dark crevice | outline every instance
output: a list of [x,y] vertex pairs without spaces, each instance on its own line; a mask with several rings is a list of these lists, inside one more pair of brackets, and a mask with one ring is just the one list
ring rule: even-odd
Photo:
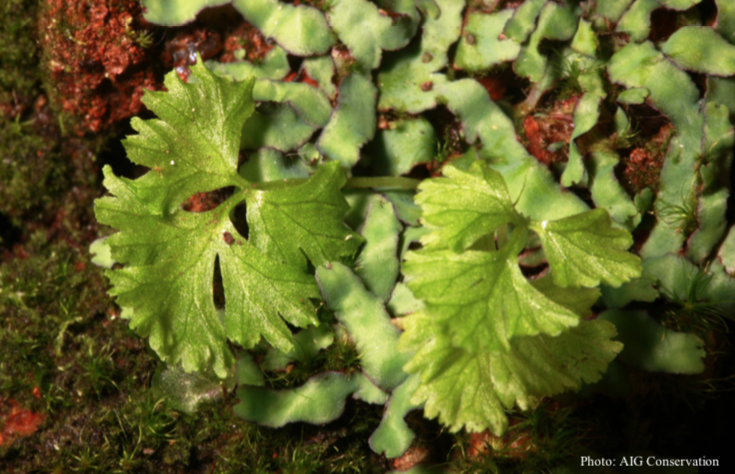
[[131,179],[135,179],[141,176],[147,172],[148,168],[136,164],[129,160],[121,139],[126,136],[137,134],[130,124],[129,120],[123,125],[121,124],[118,136],[108,140],[103,150],[97,156],[100,170],[106,165],[110,165],[113,171],[116,176]]
[[219,254],[215,261],[215,265],[213,277],[213,302],[215,306],[219,311],[225,308],[225,298],[222,274],[220,265]]
[[239,234],[247,240],[249,237],[249,228],[247,220],[247,211],[245,202],[240,202],[233,210],[230,216],[231,221],[233,225]]
[[10,219],[4,214],[0,213],[0,247],[9,250],[13,247],[14,244],[20,243],[22,237],[22,233],[21,229],[13,225]]
[[649,39],[655,43],[666,40],[678,29],[677,20],[678,13],[679,12],[662,8],[653,11],[650,17],[651,31]]

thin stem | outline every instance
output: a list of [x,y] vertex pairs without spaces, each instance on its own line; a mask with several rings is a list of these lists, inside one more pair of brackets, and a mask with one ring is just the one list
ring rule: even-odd
[[[412,190],[417,188],[421,181],[415,179],[399,177],[353,177],[348,180],[343,189],[389,188],[400,189],[408,189]],[[269,190],[286,187],[295,186],[306,182],[309,178],[291,178],[293,179],[254,183],[249,186],[259,190]]]
[[353,177],[348,180],[343,189],[374,188],[388,188],[411,189],[416,189],[421,182],[420,180],[400,177]]

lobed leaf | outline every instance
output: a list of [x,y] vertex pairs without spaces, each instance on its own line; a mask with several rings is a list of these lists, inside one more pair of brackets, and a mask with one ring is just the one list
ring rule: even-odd
[[405,370],[421,375],[421,384],[410,401],[416,404],[425,402],[424,415],[430,418],[436,417],[454,433],[463,427],[475,433],[487,429],[500,437],[509,424],[504,411],[517,405],[522,411],[528,409],[538,398],[555,394],[571,389],[578,390],[583,382],[590,383],[599,380],[607,365],[621,350],[622,344],[610,340],[615,334],[614,326],[606,321],[596,320],[582,323],[577,327],[556,337],[540,336],[515,338],[508,352],[479,353],[474,354],[453,346],[448,335],[432,319],[421,313],[415,313],[405,319],[406,331],[401,341],[402,346],[417,346],[418,351]]
[[422,223],[436,231],[422,239],[422,243],[428,247],[440,248],[446,246],[456,252],[467,249],[481,237],[492,233],[507,223],[522,223],[523,219],[515,210],[504,181],[500,174],[483,164],[476,162],[470,168],[470,172],[463,172],[450,165],[443,167],[444,178],[425,180],[419,187],[420,192],[416,198],[416,203],[422,206]]
[[494,351],[507,352],[514,337],[544,333],[556,336],[566,329],[579,324],[579,316],[567,308],[553,301],[531,285],[521,272],[516,260],[517,246],[509,243],[498,252],[489,252],[468,250],[460,254],[447,250],[408,252],[403,268],[408,285],[416,297],[422,299],[426,305],[425,313],[446,324],[451,323],[446,329],[453,345],[473,353]]
[[611,286],[617,286],[641,275],[641,263],[638,257],[626,251],[634,243],[629,232],[612,228],[609,215],[604,209],[595,209],[584,213],[554,221],[531,222],[530,228],[538,233],[551,268],[551,273],[556,284],[563,287],[572,286],[595,287],[601,283]]
[[471,144],[476,142],[480,143],[478,155],[491,161],[493,169],[501,173],[507,185],[511,198],[516,204],[516,209],[524,215],[532,218],[547,219],[555,219],[586,211],[588,206],[573,193],[564,193],[547,168],[531,157],[515,136],[514,124],[490,98],[487,90],[476,81],[468,79],[462,79],[442,86],[439,92],[446,101],[447,108],[461,120],[466,141]]
[[305,183],[275,190],[260,191],[255,188],[246,194],[247,219],[251,234],[250,243],[264,253],[290,264],[306,269],[308,262],[315,266],[321,265],[328,261],[352,258],[361,244],[361,238],[342,223],[343,219],[348,207],[339,190],[347,181],[338,163],[334,162],[318,168],[315,174]]
[[[320,296],[313,276],[306,272],[304,252],[317,263],[355,252],[358,242],[345,242],[345,237],[352,235],[342,222],[346,206],[339,189],[345,178],[337,163],[322,167],[314,178],[299,186],[265,191],[255,190],[238,173],[240,131],[254,107],[251,93],[254,81],[236,83],[213,74],[199,62],[191,67],[197,83],[185,84],[172,71],[164,80],[169,92],[147,92],[143,100],[160,119],[133,122],[140,134],[127,139],[124,144],[132,161],[155,169],[135,180],[115,177],[108,165],[105,169],[105,185],[112,195],[95,201],[97,220],[120,231],[107,239],[113,259],[126,267],[107,272],[120,305],[128,309],[131,325],[143,336],[149,336],[151,347],[169,364],[181,363],[185,371],[213,369],[218,376],[225,377],[234,361],[226,345],[227,338],[251,348],[262,336],[285,353],[293,348],[291,332],[285,322],[301,327],[317,323],[310,299]],[[189,196],[226,186],[235,186],[232,196],[213,210],[199,213],[186,212],[179,207]],[[247,201],[250,242],[240,235],[229,215],[241,201]],[[213,282],[216,260],[221,269],[226,309],[222,315],[214,305]],[[299,247],[290,247],[286,254],[279,253],[284,242],[292,243],[288,234],[270,235],[271,231],[294,232],[295,225],[304,237]],[[287,222],[275,222],[277,218],[285,219],[298,206],[298,216]]]

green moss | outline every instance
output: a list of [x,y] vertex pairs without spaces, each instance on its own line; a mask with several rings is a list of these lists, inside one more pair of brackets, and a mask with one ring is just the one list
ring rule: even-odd
[[3,20],[0,24],[0,62],[3,66],[0,70],[0,103],[10,102],[14,91],[30,91],[37,86],[38,77],[35,67],[37,60],[36,47],[34,39],[35,17],[38,2],[34,0],[7,0],[0,5],[0,16]]

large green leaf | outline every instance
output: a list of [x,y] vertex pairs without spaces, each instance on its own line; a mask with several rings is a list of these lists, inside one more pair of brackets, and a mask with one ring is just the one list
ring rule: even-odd
[[523,242],[520,234],[499,251],[489,252],[471,250],[458,254],[448,250],[408,252],[403,268],[409,288],[426,303],[426,313],[445,323],[453,345],[471,352],[509,351],[511,339],[518,336],[544,334],[557,335],[562,331],[579,323],[579,316],[569,309],[553,301],[531,285],[521,272],[515,257],[520,249],[517,242]]
[[[142,336],[150,336],[150,344],[163,359],[173,364],[180,362],[187,371],[211,368],[222,378],[234,362],[225,342],[228,338],[250,348],[263,337],[285,352],[292,348],[292,335],[285,322],[301,327],[317,323],[310,299],[320,296],[314,278],[304,271],[304,257],[299,248],[317,263],[353,252],[356,244],[343,241],[353,234],[341,224],[346,206],[338,190],[345,178],[338,164],[322,167],[316,178],[294,187],[283,187],[261,192],[237,173],[241,127],[253,110],[252,81],[236,83],[216,76],[199,62],[191,67],[198,83],[186,85],[173,72],[165,77],[166,92],[147,92],[142,100],[160,119],[146,121],[133,119],[133,127],[140,132],[124,141],[129,158],[153,170],[135,180],[116,177],[108,166],[105,170],[105,184],[112,195],[96,201],[97,220],[120,231],[107,239],[113,259],[126,267],[107,271],[120,305],[131,310],[132,325]],[[231,196],[214,210],[198,213],[186,212],[179,206],[192,195],[228,186],[236,187]],[[304,226],[302,240],[284,255],[280,246],[291,239],[292,221],[286,221],[288,211],[270,209],[277,206],[287,207],[296,201],[302,210],[295,222]],[[234,208],[245,200],[249,206],[249,235],[255,246],[240,234],[229,218]],[[221,268],[225,298],[225,310],[223,319],[214,304],[213,283],[216,260]]]
[[448,247],[456,252],[467,249],[481,237],[492,233],[506,223],[522,224],[523,218],[514,209],[505,182],[500,174],[483,164],[477,162],[471,166],[470,172],[461,171],[450,165],[443,168],[444,178],[425,180],[419,187],[420,192],[415,200],[423,209],[422,221],[426,226],[438,230],[422,239],[423,244],[430,247]]
[[[246,196],[248,226],[251,228],[250,243],[263,252],[275,258],[306,268],[308,259],[312,265],[317,266],[329,261],[343,259],[349,260],[356,252],[363,240],[342,222],[349,207],[339,191],[345,182],[345,176],[336,162],[318,168],[317,172],[306,183],[273,191],[260,191],[254,187]],[[251,229],[258,229],[254,234]]]
[[611,286],[617,286],[641,274],[641,263],[638,257],[626,251],[634,242],[629,232],[611,227],[610,215],[603,209],[595,209],[584,213],[554,221],[531,222],[530,228],[537,232],[540,238],[551,269],[554,282],[562,287],[577,286],[595,287],[601,283]]
[[419,312],[405,318],[406,331],[401,340],[402,349],[418,351],[405,370],[421,375],[421,383],[411,401],[417,404],[425,401],[425,415],[430,418],[439,416],[439,421],[449,426],[451,431],[456,432],[464,426],[468,431],[480,432],[488,428],[499,437],[509,425],[504,411],[517,405],[522,410],[529,409],[537,399],[571,389],[578,390],[583,382],[590,383],[599,380],[607,365],[622,348],[622,344],[610,340],[615,334],[614,326],[608,322],[596,320],[582,323],[577,327],[556,337],[540,336],[515,338],[508,352],[479,353],[473,354],[452,345],[444,327],[436,324],[432,319]]

